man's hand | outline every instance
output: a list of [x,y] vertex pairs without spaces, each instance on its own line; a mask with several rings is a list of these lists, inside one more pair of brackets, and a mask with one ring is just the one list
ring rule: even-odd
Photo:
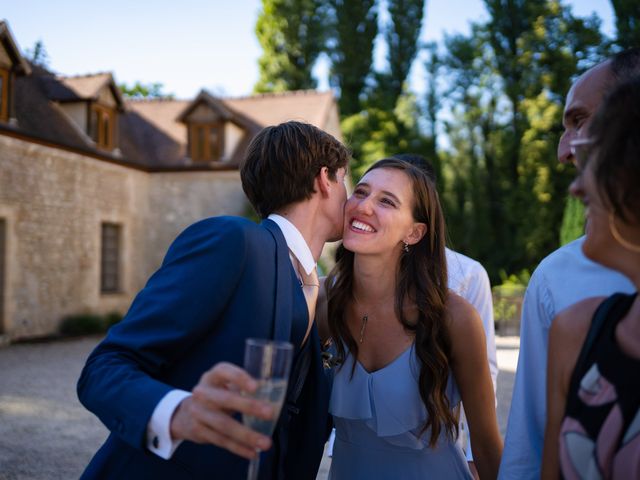
[[259,385],[246,371],[232,364],[222,362],[205,372],[193,390],[192,395],[181,402],[171,419],[170,433],[173,440],[188,440],[203,444],[211,444],[221,447],[247,459],[253,459],[257,454],[257,450],[268,450],[271,446],[271,438],[253,431],[234,419],[232,415],[237,412],[250,415],[267,420],[273,418],[274,410],[269,404],[241,394],[240,392],[254,393]]

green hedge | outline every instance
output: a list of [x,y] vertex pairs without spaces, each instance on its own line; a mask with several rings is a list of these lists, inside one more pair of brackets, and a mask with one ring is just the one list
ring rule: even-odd
[[110,327],[118,322],[122,319],[122,315],[117,312],[112,312],[105,315],[92,314],[88,313],[70,315],[63,318],[60,324],[59,329],[60,334],[70,336],[86,335],[102,333],[106,332]]

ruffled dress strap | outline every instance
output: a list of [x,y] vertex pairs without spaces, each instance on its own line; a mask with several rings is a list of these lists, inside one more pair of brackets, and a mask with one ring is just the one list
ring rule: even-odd
[[[379,437],[396,446],[418,450],[426,447],[428,443],[429,433],[419,434],[427,419],[427,412],[420,395],[418,383],[420,368],[415,351],[415,345],[413,344],[385,367],[374,372],[367,372],[362,365],[349,354],[344,363],[335,373],[330,405],[330,413],[335,417],[348,420],[360,420]],[[460,395],[451,374],[447,387],[447,396],[452,408],[460,402]]]

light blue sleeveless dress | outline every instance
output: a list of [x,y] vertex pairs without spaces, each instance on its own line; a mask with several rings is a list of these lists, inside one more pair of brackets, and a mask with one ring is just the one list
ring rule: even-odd
[[[335,371],[330,404],[330,411],[334,418],[336,434],[329,480],[431,479],[472,479],[464,454],[458,445],[442,434],[438,443],[433,449],[428,446],[429,431],[418,437],[428,415],[419,394],[418,381],[420,369],[413,345],[383,369],[370,373],[357,361],[353,377],[350,378],[354,357],[348,355],[343,366]],[[460,402],[460,395],[451,375],[446,393],[453,407]]]

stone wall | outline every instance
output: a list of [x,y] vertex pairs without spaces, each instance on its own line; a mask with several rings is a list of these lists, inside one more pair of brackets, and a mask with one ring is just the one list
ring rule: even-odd
[[201,219],[219,215],[243,215],[247,210],[248,201],[242,190],[238,171],[225,171],[221,172],[180,172],[155,173],[150,176],[148,200],[149,206],[147,221],[146,243],[149,247],[144,272],[147,277],[159,267],[166,251],[176,236],[189,225]]
[[[14,338],[44,335],[56,332],[61,319],[66,315],[88,312],[94,313],[125,312],[134,296],[161,262],[167,247],[179,232],[193,221],[213,215],[244,213],[246,201],[239,184],[239,172],[207,172],[147,173],[104,161],[6,136],[0,134],[0,217],[6,220],[6,260],[4,310],[1,314],[2,328],[0,332]],[[100,254],[101,226],[103,222],[118,223],[122,228],[121,251],[121,292],[113,294],[101,294],[100,289]]]

